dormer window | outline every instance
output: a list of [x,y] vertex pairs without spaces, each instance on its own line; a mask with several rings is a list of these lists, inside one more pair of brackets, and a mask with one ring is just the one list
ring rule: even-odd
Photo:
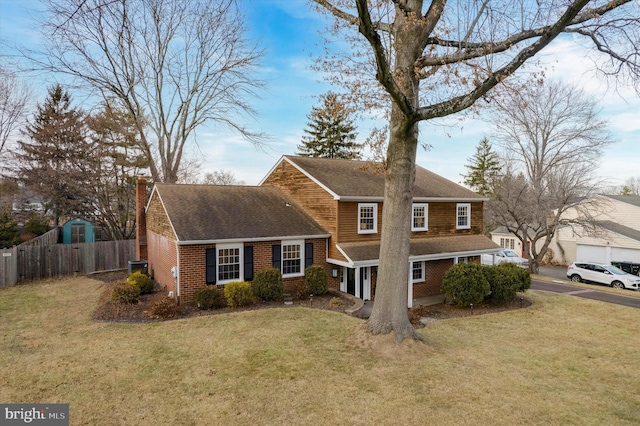
[[377,233],[377,203],[358,203],[358,234],[366,234]]
[[412,211],[412,231],[428,231],[428,204],[424,203],[417,203],[413,204]]
[[456,209],[457,209],[456,224],[456,229],[471,229],[470,223],[471,219],[471,203],[458,203]]

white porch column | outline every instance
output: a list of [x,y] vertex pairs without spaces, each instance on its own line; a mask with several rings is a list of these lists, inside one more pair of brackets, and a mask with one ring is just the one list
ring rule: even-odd
[[412,269],[412,262],[409,262],[408,286],[408,308],[412,308],[413,302],[413,290]]

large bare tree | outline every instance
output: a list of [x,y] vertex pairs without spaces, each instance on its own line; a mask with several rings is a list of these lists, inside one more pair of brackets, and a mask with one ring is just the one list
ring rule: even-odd
[[[341,32],[341,40],[352,40],[354,49],[348,49],[343,62],[332,63],[334,81],[356,90],[361,107],[385,106],[390,109],[389,140],[386,155],[386,173],[379,271],[375,305],[367,324],[372,333],[386,333],[395,331],[398,343],[406,338],[422,338],[409,323],[406,307],[411,206],[419,123],[461,112],[485,97],[560,35],[566,32],[591,41],[595,49],[605,54],[611,61],[608,72],[638,77],[640,14],[638,3],[630,0],[599,1],[573,0],[562,2],[543,0],[537,2],[488,0],[448,2],[444,0],[312,0],[320,9],[336,18],[335,30]],[[342,31],[351,31],[351,38]]]
[[262,85],[253,72],[262,54],[261,50],[247,44],[241,11],[235,0],[44,0],[48,12],[40,24],[47,47],[39,54],[32,52],[26,53],[42,69],[72,76],[90,89],[98,92],[132,116],[137,123],[140,143],[149,161],[153,181],[173,182],[177,180],[185,146],[198,126],[210,122],[229,126],[253,142],[260,143],[262,135],[248,129],[241,121],[254,113],[248,101]]
[[[492,113],[496,139],[505,152],[509,152],[510,168],[507,176],[494,190],[488,209],[493,220],[517,236],[522,243],[530,262],[530,268],[536,273],[552,239],[559,227],[570,224],[588,228],[592,227],[594,210],[601,209],[586,201],[603,189],[602,183],[595,175],[604,149],[614,142],[608,130],[608,123],[599,118],[596,102],[577,88],[558,81],[547,81],[546,84],[535,84],[495,100]],[[579,214],[568,217],[564,214],[570,209],[579,210]]]
[[1,155],[9,139],[15,130],[19,127],[22,122],[29,97],[29,92],[28,87],[21,83],[16,75],[8,70],[0,67],[0,153]]

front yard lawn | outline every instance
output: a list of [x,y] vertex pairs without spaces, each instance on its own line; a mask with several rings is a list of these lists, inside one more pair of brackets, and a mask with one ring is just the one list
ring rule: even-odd
[[577,298],[529,291],[532,307],[493,314],[437,321],[420,330],[428,343],[406,342],[397,347],[392,336],[371,336],[363,332],[364,321],[331,311],[300,308],[257,310],[152,323],[104,323],[90,319],[104,284],[86,277],[38,282],[0,290],[0,401],[6,403],[70,403],[71,425],[203,425],[362,424],[514,425],[518,424],[635,425],[640,417],[640,326],[636,309]]

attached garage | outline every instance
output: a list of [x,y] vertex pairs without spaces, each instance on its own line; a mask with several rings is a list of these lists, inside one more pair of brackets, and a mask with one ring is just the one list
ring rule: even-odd
[[576,244],[576,261],[590,262],[599,263],[610,263],[611,259],[611,247],[607,246],[600,246],[581,244]]

